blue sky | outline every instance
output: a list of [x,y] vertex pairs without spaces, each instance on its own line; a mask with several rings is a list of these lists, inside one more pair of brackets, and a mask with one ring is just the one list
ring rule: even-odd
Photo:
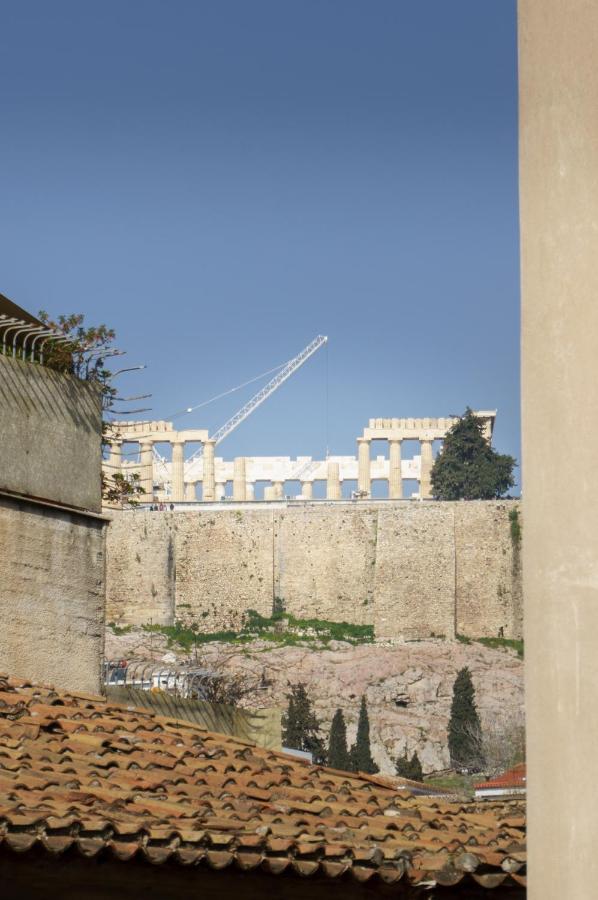
[[[296,454],[351,453],[369,417],[447,415],[471,407],[499,408],[495,446],[519,458],[519,411],[516,34],[515,0],[293,0],[79,2],[31,0],[1,7],[0,105],[2,132],[0,179],[0,291],[31,311],[84,312],[89,322],[113,325],[131,363],[147,362],[145,373],[121,376],[123,393],[153,392],[151,417],[166,417],[285,361],[321,332],[330,343],[220,447],[223,454]],[[178,423],[214,430],[252,394],[249,388]]]

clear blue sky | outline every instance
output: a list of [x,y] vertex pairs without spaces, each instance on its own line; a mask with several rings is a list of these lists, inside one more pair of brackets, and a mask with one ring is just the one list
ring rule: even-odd
[[[1,150],[0,291],[31,311],[84,312],[89,322],[113,325],[131,363],[147,362],[146,373],[120,377],[124,393],[153,392],[151,417],[165,417],[288,359],[319,333],[328,334],[329,417],[326,429],[325,352],[321,352],[220,447],[223,454],[314,454],[355,452],[355,439],[370,417],[446,415],[468,406],[499,409],[495,445],[519,458],[519,410],[516,35],[515,0],[217,0],[144,0],[92,3],[73,0],[2,3],[0,74]],[[251,394],[251,388],[178,423],[215,429]]]

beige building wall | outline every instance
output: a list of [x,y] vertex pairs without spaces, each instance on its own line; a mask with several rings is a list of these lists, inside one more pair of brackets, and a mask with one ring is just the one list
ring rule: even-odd
[[72,690],[98,692],[101,687],[105,585],[105,520],[98,514],[101,502],[101,407],[99,390],[93,385],[34,364],[0,356],[0,623],[0,669],[18,676]]
[[513,566],[513,545],[510,534],[509,511],[518,505],[512,501],[413,504],[409,501],[390,503],[370,501],[353,504],[312,504],[256,509],[244,507],[182,512],[128,511],[115,516],[108,531],[107,620],[133,623],[195,621],[204,632],[238,627],[248,608],[269,616],[275,598],[281,598],[293,615],[373,625],[378,636],[411,639],[435,636],[454,637],[457,622],[460,633],[470,637],[498,636],[501,628],[505,637],[521,637],[521,592],[518,586],[520,569]]
[[[588,900],[596,896],[598,813],[592,794],[598,775],[598,133],[598,3],[591,0],[519,0],[520,131],[520,213],[521,217],[524,536],[523,540],[528,732],[529,863],[531,900]],[[575,460],[575,478],[562,466],[563,452]]]
[[73,512],[59,511],[53,507],[0,496],[0,548],[2,557],[0,583],[0,670],[41,683],[50,683],[65,689],[99,692],[104,629],[105,556],[104,521]]
[[95,385],[41,366],[6,357],[0,354],[0,489],[93,511],[99,511],[101,507],[100,471],[101,467],[101,408],[99,391]]

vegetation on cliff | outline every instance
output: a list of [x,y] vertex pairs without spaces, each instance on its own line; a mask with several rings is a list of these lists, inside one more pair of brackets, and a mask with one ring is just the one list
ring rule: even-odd
[[415,781],[423,781],[423,769],[417,751],[414,752],[410,759],[406,750],[403,755],[397,759],[395,771],[398,776]]
[[320,724],[313,710],[312,704],[303,682],[290,686],[290,691],[287,695],[288,707],[282,719],[282,734],[283,746],[312,754],[313,761],[322,764],[326,763],[326,753],[323,741],[320,736]]
[[371,754],[370,737],[370,730],[369,719],[365,695],[362,695],[357,731],[356,741],[351,748],[350,754],[353,771],[356,771],[374,774],[378,772],[379,768],[374,761]]
[[344,716],[342,709],[338,708],[336,711],[332,720],[329,739],[328,758],[328,765],[334,768],[346,771],[350,770],[350,757],[347,744],[346,726]]
[[235,644],[244,644],[256,640],[261,640],[285,646],[301,645],[317,649],[321,646],[326,646],[333,640],[355,645],[374,642],[374,631],[373,626],[314,619],[301,619],[286,613],[276,613],[270,617],[265,617],[250,608],[245,615],[240,629],[211,632],[200,631],[197,622],[186,623],[178,621],[172,626],[149,624],[142,626],[146,631],[162,634],[168,638],[169,646],[177,645],[188,651],[199,645],[214,642],[223,642]]
[[484,757],[481,725],[475,702],[475,691],[469,670],[466,666],[458,672],[454,685],[448,733],[448,747],[452,767],[458,770],[463,769],[474,771],[480,771],[484,765]]

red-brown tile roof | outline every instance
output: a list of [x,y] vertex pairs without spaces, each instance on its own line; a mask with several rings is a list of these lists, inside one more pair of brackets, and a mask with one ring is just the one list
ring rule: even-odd
[[526,789],[526,763],[521,763],[491,780],[481,783],[475,785],[475,790],[504,789]]
[[408,791],[398,791],[384,778],[346,773],[308,764],[283,753],[266,750],[228,736],[213,734],[194,724],[157,716],[147,710],[127,708],[98,697],[55,690],[0,676],[0,844],[20,852],[39,846],[55,856],[72,847],[88,858],[104,852],[124,862],[134,857],[160,862],[265,870],[275,875],[289,869],[303,876],[318,873],[335,879],[348,873],[361,883],[371,879],[400,887],[423,882],[447,885],[476,883],[486,887],[524,885],[525,861],[523,808],[520,803],[498,804],[449,803],[434,797],[415,797]]

